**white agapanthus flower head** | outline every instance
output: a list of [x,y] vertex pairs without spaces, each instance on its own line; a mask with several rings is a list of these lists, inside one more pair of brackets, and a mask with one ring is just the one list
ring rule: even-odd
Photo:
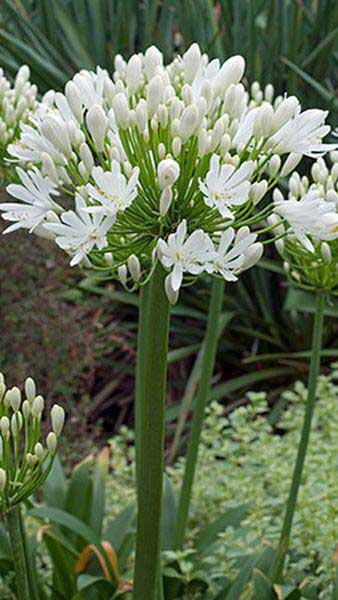
[[[95,72],[80,71],[66,85],[64,94],[51,91],[44,95],[31,123],[22,126],[20,139],[10,145],[9,152],[22,168],[29,170],[46,182],[46,201],[24,183],[28,195],[21,194],[25,212],[1,205],[4,217],[37,234],[52,237],[70,256],[71,264],[89,265],[106,279],[116,277],[129,290],[148,282],[158,260],[167,271],[166,289],[171,301],[176,298],[181,284],[192,283],[203,271],[230,281],[260,258],[262,248],[258,236],[266,218],[274,208],[266,194],[280,178],[291,172],[304,154],[310,155],[324,153],[329,146],[321,141],[329,128],[324,123],[326,113],[318,110],[302,112],[296,97],[273,99],[274,89],[268,86],[263,92],[254,84],[251,99],[242,82],[246,62],[241,56],[232,56],[222,64],[202,53],[197,44],[193,44],[186,53],[165,66],[161,52],[152,45],[145,53],[132,56],[127,62],[119,55],[115,57],[115,71],[112,76],[98,67]],[[60,193],[56,206],[51,206],[52,197],[57,189]]]
[[289,180],[289,195],[285,199],[280,192],[275,191],[275,213],[269,217],[269,221],[275,225],[275,230],[282,231],[283,238],[277,240],[276,245],[283,258],[286,271],[293,281],[305,289],[322,289],[338,294],[338,152],[331,152],[331,165],[320,157],[313,165],[311,170],[312,182],[308,176],[301,176],[295,171]]
[[29,122],[35,111],[38,105],[37,98],[37,87],[29,82],[30,72],[28,66],[22,65],[18,71],[12,85],[0,67],[0,179],[8,180],[12,180],[12,170],[11,163],[5,160],[9,158],[8,146],[18,139],[21,125]]

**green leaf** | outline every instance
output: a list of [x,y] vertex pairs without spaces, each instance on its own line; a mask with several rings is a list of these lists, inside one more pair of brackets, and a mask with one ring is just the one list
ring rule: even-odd
[[259,569],[255,568],[253,570],[254,594],[254,600],[278,600],[277,596],[273,589],[271,583],[264,573],[262,573]]
[[209,399],[220,399],[233,392],[261,381],[267,381],[274,378],[283,376],[294,372],[293,368],[285,367],[273,367],[275,368],[264,369],[250,373],[231,379],[226,382],[213,387],[209,394]]
[[[109,598],[116,588],[113,584],[106,579],[102,577],[93,576],[88,574],[82,574],[78,577],[77,584],[77,590],[82,594],[78,597],[83,599],[83,593],[92,590],[99,595],[95,597],[102,598],[101,593],[105,593],[108,595],[104,598]],[[86,599],[88,597],[85,595]]]
[[55,458],[52,468],[44,484],[43,489],[43,498],[47,505],[51,506],[55,506],[59,508],[63,508],[67,489],[67,485],[66,480],[62,466],[58,455]]
[[245,517],[250,506],[249,504],[244,504],[228,510],[200,532],[195,542],[195,546],[200,552],[204,553],[208,548],[212,544],[216,541],[219,534],[225,531],[227,527],[237,528]]
[[123,565],[124,561],[128,558],[133,546],[132,542],[134,535],[134,528],[136,512],[135,504],[131,504],[124,509],[116,516],[114,520],[109,523],[107,528],[103,535],[103,540],[109,541],[114,548],[118,556],[119,566]]
[[93,530],[76,517],[61,509],[53,507],[37,507],[29,510],[27,514],[38,519],[48,520],[64,527],[81,538],[85,544],[94,544],[101,548],[101,541],[100,539]]
[[[64,507],[65,511],[75,516],[83,522],[89,524],[92,505],[92,486],[91,469],[93,462],[93,457],[89,456],[74,468],[71,479],[69,483],[65,500]],[[81,498],[81,502],[79,502],[79,498]]]
[[[298,289],[290,287],[287,294],[283,308],[283,310],[290,311],[294,311],[294,310],[302,312],[315,313],[315,298],[314,294]],[[327,303],[324,312],[325,316],[338,318],[338,300],[330,298],[330,303]]]
[[170,479],[165,473],[163,484],[163,508],[162,512],[161,535],[161,550],[172,550],[174,544],[176,517],[176,502],[174,490]]

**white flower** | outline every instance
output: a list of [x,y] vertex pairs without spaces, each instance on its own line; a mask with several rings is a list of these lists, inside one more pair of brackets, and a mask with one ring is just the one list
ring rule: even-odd
[[[217,251],[212,264],[209,268],[209,272],[215,272],[221,274],[226,281],[237,281],[237,274],[241,271],[244,266],[246,255],[254,243],[257,238],[257,234],[249,233],[239,240],[235,234],[235,230],[231,227],[222,233]],[[229,249],[233,241],[233,248]]]
[[184,271],[195,275],[199,274],[204,270],[207,263],[210,259],[213,249],[213,245],[208,235],[201,230],[196,230],[186,238],[187,232],[187,225],[186,220],[182,220],[175,233],[169,235],[167,242],[159,238],[157,249],[159,257],[164,267],[168,269],[173,267],[170,280],[172,291],[177,292],[181,286]]
[[81,262],[94,247],[101,251],[108,244],[106,235],[114,222],[114,217],[105,217],[103,212],[96,212],[92,217],[86,210],[86,202],[81,196],[77,195],[75,200],[76,206],[76,212],[72,211],[64,212],[61,216],[62,224],[52,223],[45,224],[46,229],[52,231],[56,236],[55,240],[58,246],[73,255],[70,265],[73,266]]
[[279,129],[269,140],[269,147],[273,148],[275,153],[282,154],[291,152],[315,158],[324,154],[328,151],[333,150],[338,147],[338,145],[322,143],[322,138],[329,133],[330,127],[324,123],[328,113],[329,112],[317,109],[310,109],[300,113],[300,105],[295,116]]
[[335,205],[324,200],[320,195],[318,191],[314,190],[308,192],[299,200],[292,199],[275,201],[275,212],[279,215],[286,219],[290,226],[288,232],[292,232],[299,241],[310,252],[314,252],[314,247],[308,236],[310,235],[315,238],[328,241],[338,237],[338,215],[335,209]]
[[59,213],[63,210],[58,205],[51,197],[51,194],[59,195],[57,189],[50,179],[42,176],[41,172],[36,168],[26,172],[19,167],[16,170],[21,180],[22,184],[11,184],[7,186],[7,192],[15,198],[21,201],[20,203],[6,202],[0,204],[0,210],[4,211],[2,217],[6,220],[14,222],[12,225],[5,229],[3,233],[8,233],[21,228],[29,229],[31,233],[46,220],[47,215],[51,211]]
[[234,220],[234,215],[230,207],[241,205],[248,200],[251,185],[250,178],[254,169],[254,165],[253,161],[248,161],[244,163],[236,170],[233,165],[226,164],[220,165],[220,156],[213,155],[210,162],[210,169],[206,176],[205,180],[200,180],[199,185],[205,202],[208,206],[217,208],[222,216]]
[[124,210],[130,206],[137,195],[137,187],[139,172],[137,167],[133,169],[133,172],[128,182],[122,171],[119,163],[115,160],[111,160],[111,171],[105,171],[99,166],[93,168],[92,172],[92,176],[96,185],[87,184],[86,189],[91,199],[99,202],[99,206],[92,206],[87,209],[90,212],[102,212],[106,215],[113,217],[119,212]]

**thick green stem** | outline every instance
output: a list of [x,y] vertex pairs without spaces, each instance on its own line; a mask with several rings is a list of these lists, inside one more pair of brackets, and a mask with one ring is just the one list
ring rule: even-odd
[[160,549],[160,531],[164,459],[165,388],[166,384],[169,317],[170,308],[164,289],[165,271],[158,265],[148,285],[149,289],[145,291],[146,299],[141,305],[140,324],[146,325],[146,330],[140,336],[141,347],[138,353],[139,365],[137,369],[137,376],[139,380],[136,385],[138,404],[136,421],[139,440],[137,441],[138,509],[135,568],[134,577],[134,600],[154,600],[156,593],[156,586]]
[[272,567],[272,581],[279,582],[282,576],[285,560],[289,545],[290,536],[296,505],[309,439],[311,428],[311,424],[315,406],[317,382],[320,366],[320,358],[324,315],[325,295],[318,291],[316,299],[315,317],[313,331],[310,368],[308,383],[308,393],[303,424],[293,476],[291,485],[281,534],[277,554]]
[[188,518],[191,495],[197,460],[200,438],[204,419],[207,400],[210,389],[211,381],[216,355],[219,325],[220,316],[224,292],[224,281],[216,279],[213,282],[207,327],[204,344],[200,382],[196,398],[195,407],[187,451],[185,469],[178,507],[175,540],[175,548],[180,549],[183,545]]
[[14,506],[7,514],[7,525],[10,537],[13,556],[14,567],[16,579],[17,596],[18,600],[32,600],[30,595],[27,571],[27,566],[24,547],[24,543],[22,535],[20,519],[20,510],[19,506]]

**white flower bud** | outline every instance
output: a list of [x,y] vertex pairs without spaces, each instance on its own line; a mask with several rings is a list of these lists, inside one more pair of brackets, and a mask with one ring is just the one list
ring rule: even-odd
[[22,415],[20,411],[19,411],[12,415],[11,420],[11,430],[14,437],[18,434],[18,432],[22,429],[23,421]]
[[12,389],[8,391],[10,405],[13,411],[16,412],[19,410],[21,403],[21,393],[18,387],[13,387]]
[[259,262],[263,254],[264,249],[263,245],[259,242],[257,242],[252,244],[245,254],[244,262],[243,263],[241,267],[241,271],[247,270]]
[[31,407],[31,414],[36,418],[40,418],[42,412],[44,408],[44,398],[40,395],[38,395],[34,400]]
[[222,66],[216,79],[216,94],[220,93],[220,91],[226,90],[232,84],[238,84],[242,78],[244,73],[245,67],[245,61],[243,57],[239,55],[235,55],[226,60]]
[[72,150],[70,140],[66,123],[60,118],[57,118],[51,115],[47,115],[42,122],[41,126],[41,130],[43,134],[55,147],[58,150],[68,158],[70,158],[72,154]]
[[167,127],[168,121],[168,110],[166,106],[162,104],[158,106],[157,115],[160,126],[164,129]]
[[222,136],[220,148],[222,156],[224,156],[229,151],[231,144],[231,139],[229,135],[227,133]]
[[282,101],[279,105],[277,109],[274,114],[272,122],[272,127],[274,132],[278,130],[291,119],[294,115],[296,110],[299,105],[298,99],[294,96],[290,96]]
[[259,203],[260,201],[264,196],[267,190],[268,184],[266,180],[263,180],[259,182],[255,182],[251,187],[251,194],[253,201],[255,205]]
[[337,192],[333,189],[329,189],[327,192],[326,197],[327,201],[335,204],[338,205],[338,192]]
[[127,269],[126,265],[121,265],[118,269],[117,271],[120,282],[125,286],[127,281],[127,277],[128,273],[127,274]]
[[37,442],[34,447],[34,452],[35,454],[38,458],[40,461],[43,457],[44,453],[44,449],[41,443],[39,442]]
[[90,108],[86,116],[86,123],[90,134],[96,148],[99,152],[103,152],[105,139],[108,129],[109,122],[108,118],[100,105],[96,104]]
[[283,268],[286,274],[289,274],[290,272],[290,264],[286,261],[284,261],[283,264]]
[[133,255],[130,255],[127,262],[128,266],[132,279],[136,282],[140,281],[141,275],[141,269],[139,260],[135,254],[131,254]]
[[171,204],[173,196],[173,194],[172,190],[170,186],[166,186],[163,190],[161,195],[160,202],[160,213],[161,217],[165,216]]
[[160,142],[158,146],[158,153],[159,157],[161,160],[164,159],[164,158],[166,154],[166,148],[164,144],[164,143]]
[[273,201],[276,203],[282,202],[284,199],[282,192],[277,188],[275,188],[273,192]]
[[55,454],[54,453],[57,447],[57,437],[54,432],[50,432],[47,436],[46,440],[46,444],[47,448],[51,454]]
[[184,109],[181,119],[179,134],[183,142],[183,143],[187,141],[190,136],[195,133],[198,123],[199,119],[199,115],[197,107],[193,104]]
[[64,424],[65,416],[65,412],[63,408],[57,404],[54,404],[52,408],[50,413],[52,424],[52,428],[57,437],[60,435]]
[[30,453],[27,453],[26,456],[26,461],[29,467],[32,469],[34,468],[38,461],[38,457],[37,456]]
[[82,125],[83,119],[83,107],[81,99],[79,90],[76,84],[72,81],[68,81],[65,87],[65,95],[67,99],[69,106],[77,121]]
[[172,305],[176,304],[179,294],[179,290],[175,291],[173,290],[171,280],[171,274],[170,274],[166,277],[165,282],[165,292],[167,296],[169,303]]
[[147,78],[149,81],[154,75],[157,67],[162,67],[163,63],[163,54],[154,46],[150,46],[146,51],[144,57],[144,67]]
[[172,145],[172,152],[175,158],[178,157],[181,151],[182,147],[182,143],[180,138],[179,137],[175,137],[173,140]]
[[0,420],[0,429],[2,434],[5,434],[9,432],[10,428],[10,422],[8,417],[7,416],[3,416]]
[[185,53],[183,56],[184,72],[186,81],[191,84],[196,74],[201,62],[201,52],[199,47],[197,43],[193,43]]
[[142,63],[141,58],[137,55],[133,55],[129,60],[127,64],[126,71],[126,75],[125,75],[127,86],[131,96],[135,93],[139,87],[141,83],[142,77]]
[[121,129],[126,129],[129,125],[129,107],[127,99],[124,93],[119,92],[113,99],[112,106],[114,113],[117,126],[123,128]]
[[163,190],[167,186],[172,186],[178,178],[180,174],[180,169],[179,165],[175,160],[171,159],[163,159],[158,165],[157,172],[158,170],[158,181],[160,189]]
[[330,247],[328,243],[327,242],[323,242],[321,245],[321,253],[325,262],[330,263],[332,260],[332,255]]
[[268,164],[268,169],[270,177],[274,177],[276,175],[279,170],[281,166],[281,160],[280,156],[275,154],[276,155],[273,155]]
[[282,225],[280,216],[273,213],[274,214],[269,215],[267,219],[268,224],[274,228],[274,233],[281,235],[285,233],[285,228],[283,224]]
[[6,472],[3,468],[0,468],[0,492],[3,492],[6,486],[7,477]]
[[236,234],[235,241],[235,243],[237,243],[246,237],[250,234],[250,228],[247,226],[243,226],[239,228]]
[[22,412],[25,418],[27,419],[30,415],[31,411],[31,407],[30,402],[27,398],[22,404]]
[[54,183],[58,184],[59,182],[59,177],[53,160],[49,154],[45,152],[41,152],[41,159],[44,170],[46,174]]
[[266,101],[272,103],[273,98],[274,94],[274,88],[272,84],[268,84],[265,86],[264,93],[264,97]]
[[158,75],[157,75],[151,79],[148,84],[146,97],[148,113],[150,118],[154,115],[159,105],[163,99],[163,82],[162,78]]
[[280,255],[281,254],[282,254],[284,250],[285,244],[283,239],[277,239],[275,242],[275,246]]
[[80,156],[83,163],[87,172],[87,173],[91,173],[95,165],[93,156],[88,144],[84,143],[80,145]]
[[295,153],[290,153],[287,159],[283,165],[281,172],[281,176],[284,177],[286,176],[295,169],[301,160],[303,155]]
[[110,252],[105,252],[104,254],[104,258],[106,262],[109,266],[112,266],[114,261],[113,260],[113,254]]
[[200,157],[202,157],[208,152],[209,148],[209,140],[208,135],[206,129],[205,130],[204,128],[200,130],[198,137],[198,153]]
[[139,130],[141,134],[146,128],[148,118],[147,107],[146,101],[143,99],[141,99],[136,107],[135,112],[136,123],[138,130]]

